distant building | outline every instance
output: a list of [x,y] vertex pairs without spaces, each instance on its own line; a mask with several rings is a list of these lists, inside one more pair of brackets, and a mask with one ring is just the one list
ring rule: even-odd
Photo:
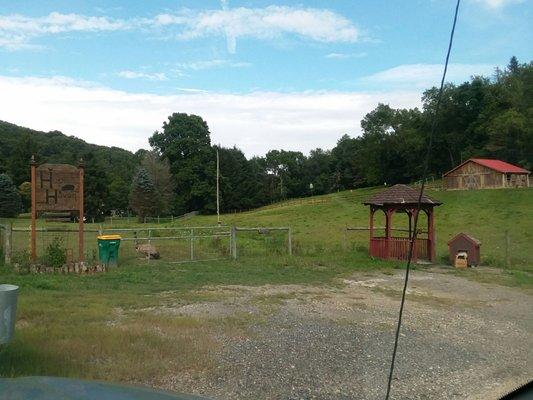
[[529,177],[530,171],[500,160],[472,158],[457,166],[443,175],[444,189],[469,189],[529,187]]

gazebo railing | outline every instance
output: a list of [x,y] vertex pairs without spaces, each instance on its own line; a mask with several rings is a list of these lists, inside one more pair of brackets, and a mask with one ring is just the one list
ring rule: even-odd
[[[403,237],[392,237],[388,239],[384,237],[374,237],[370,239],[370,255],[377,258],[391,259],[406,260],[408,256],[410,243],[409,238]],[[428,260],[430,259],[429,250],[429,240],[425,238],[417,238],[416,241],[414,251],[415,259],[423,259]]]

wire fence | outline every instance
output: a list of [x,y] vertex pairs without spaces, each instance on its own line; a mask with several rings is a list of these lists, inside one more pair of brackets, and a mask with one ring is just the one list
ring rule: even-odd
[[[119,264],[131,264],[138,261],[179,263],[183,262],[202,261],[230,258],[235,259],[239,256],[258,257],[292,254],[292,238],[291,229],[287,227],[261,227],[255,228],[222,226],[195,226],[179,227],[137,226],[132,228],[120,227],[108,227],[101,225],[97,230],[93,227],[84,229],[84,261],[91,265],[99,264],[98,243],[98,235],[117,234],[121,236],[119,251]],[[77,229],[66,227],[37,227],[36,232],[36,243],[37,263],[43,263],[46,256],[55,248],[65,252],[67,263],[79,262],[79,234]],[[0,225],[0,253],[5,264],[28,264],[30,259],[30,243],[31,231],[29,227],[15,227]]]
[[160,216],[150,217],[146,216],[141,218],[137,216],[109,216],[104,218],[104,224],[113,226],[119,224],[133,224],[137,223],[152,224],[170,224],[176,221],[179,221],[190,218],[199,214],[198,210],[177,216]]

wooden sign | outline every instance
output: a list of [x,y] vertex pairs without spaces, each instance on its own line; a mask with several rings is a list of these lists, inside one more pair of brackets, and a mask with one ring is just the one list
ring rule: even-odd
[[43,164],[38,166],[33,155],[30,161],[31,183],[32,190],[31,197],[31,239],[30,243],[31,255],[31,259],[34,263],[37,259],[36,226],[36,220],[39,212],[62,211],[78,211],[78,250],[79,254],[78,261],[83,263],[84,259],[84,164],[81,158],[77,167],[66,164]]
[[79,210],[79,170],[74,166],[66,164],[42,164],[36,168],[36,211],[75,211]]

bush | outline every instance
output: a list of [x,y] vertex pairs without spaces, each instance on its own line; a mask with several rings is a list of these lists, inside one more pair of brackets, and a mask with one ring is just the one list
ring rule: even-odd
[[18,265],[18,271],[22,273],[29,273],[31,264],[30,255],[28,251],[29,250],[22,250],[20,251],[16,251],[12,253],[11,260],[12,265]]
[[44,255],[42,259],[43,264],[47,267],[53,267],[54,269],[58,269],[62,267],[66,262],[66,251],[60,238],[56,237],[52,241],[47,247]]

